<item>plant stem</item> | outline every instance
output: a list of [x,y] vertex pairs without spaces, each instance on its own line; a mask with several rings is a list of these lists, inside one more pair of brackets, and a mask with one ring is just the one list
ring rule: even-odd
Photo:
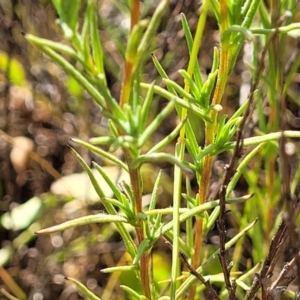
[[[177,166],[175,166],[174,173],[174,184],[173,205],[174,209],[173,218],[174,221],[173,226],[173,234],[174,238],[173,241],[172,262],[171,285],[171,299],[175,299],[176,287],[176,279],[179,272],[179,243],[178,238],[180,234],[179,221],[179,209],[181,205],[181,194],[182,174],[182,170]],[[196,64],[201,42],[206,20],[206,18],[210,1],[206,0],[204,3],[202,12],[198,23],[193,45],[187,70],[188,74],[192,77]],[[185,125],[181,128],[179,137],[176,145],[175,152],[175,156],[182,162],[184,158],[185,146],[185,139],[186,129]],[[180,117],[182,122],[186,118],[187,112],[186,108],[182,108],[181,115]],[[184,89],[189,94],[190,87],[186,79]],[[192,290],[191,293],[195,293]],[[187,99],[184,100],[188,101]]]
[[[129,100],[134,70],[134,60],[130,59],[125,61],[125,69],[120,96],[120,107],[123,107],[124,105],[129,103]],[[131,11],[131,18],[130,31],[132,34],[134,26],[138,24],[140,17],[140,5],[138,0],[134,0],[133,2],[132,0]]]
[[[135,215],[142,212],[142,184],[139,169],[136,168],[132,169],[130,167],[129,171],[130,179],[132,187],[133,194],[135,202]],[[140,264],[140,273],[143,292],[146,297],[150,300],[151,299],[150,282],[150,269],[151,271],[150,264],[151,258],[150,253],[144,252],[141,257]],[[138,244],[140,244],[144,239],[144,232],[142,219],[138,220],[138,225],[135,229],[137,234]]]
[[[129,168],[129,173],[130,179],[134,200],[134,205],[135,215],[142,212],[142,182],[139,168],[133,168],[129,166],[131,166],[132,158],[127,150],[123,149],[125,157],[126,162]],[[125,65],[125,70],[120,97],[120,107],[124,109],[124,105],[129,104],[132,85],[134,74],[135,61],[130,56],[130,59],[127,59]],[[151,300],[150,281],[151,262],[150,257],[151,259],[150,253],[145,252],[141,255],[140,262],[140,271],[141,283],[144,296]],[[130,29],[132,34],[134,26],[138,24],[140,17],[140,4],[139,0],[133,0],[131,7],[131,22]],[[138,245],[142,243],[144,239],[144,231],[142,219],[138,220],[138,225],[135,229],[136,232]]]
[[[179,247],[180,225],[179,218],[180,216],[179,211],[181,204],[181,196],[182,174],[182,169],[175,165],[174,170],[174,176],[173,209],[173,240],[172,259],[171,282],[171,299],[175,299],[177,278],[179,273],[179,251],[180,251]],[[184,141],[178,140],[175,149],[175,156],[181,161],[183,160],[184,156],[185,145]]]
[[122,107],[126,104],[128,104],[130,95],[133,73],[133,63],[130,61],[126,61],[125,66],[125,72],[123,81],[122,86],[120,98],[120,106]]
[[[220,104],[222,99],[228,74],[228,67],[229,63],[228,56],[228,41],[221,41],[220,62],[219,72],[215,90],[214,91],[212,102],[213,105]],[[212,164],[213,162],[213,156],[207,155],[204,160],[203,170],[199,185],[199,201],[198,205],[203,204],[206,200],[207,191],[208,191]],[[192,265],[195,269],[199,266],[200,262],[202,240],[203,226],[203,222],[201,218],[197,218],[195,226],[195,245],[193,261]],[[215,109],[211,113],[211,118],[213,122],[211,124],[207,123],[206,124],[205,147],[213,143],[215,135],[217,128],[217,117],[218,113]],[[227,19],[227,8],[226,1],[220,1],[221,15],[221,19],[226,24],[221,23],[220,26],[221,36],[228,26],[226,21]]]
[[[268,89],[268,95],[270,110],[268,128],[270,132],[275,132],[279,130],[280,115],[279,110],[279,100],[280,102],[283,86],[283,81],[282,74],[284,73],[282,69],[280,49],[282,48],[280,41],[281,39],[278,30],[280,19],[280,1],[276,0],[272,0],[270,3],[271,15],[271,27],[276,29],[270,44],[268,51],[268,58],[269,62],[268,67],[268,75],[273,85],[273,88]],[[267,199],[274,199],[273,193],[276,180],[276,167],[277,151],[270,151],[270,155],[266,156],[266,163],[265,161],[267,175],[266,178],[266,183]],[[273,222],[272,217],[274,213],[273,210],[273,206],[270,202],[268,205],[268,211],[266,221],[267,226],[266,233],[272,231]],[[270,239],[269,234],[265,234],[266,245],[270,243]]]
[[131,17],[131,21],[130,28],[131,32],[133,28],[138,22],[140,17],[140,1],[138,0],[132,0]]

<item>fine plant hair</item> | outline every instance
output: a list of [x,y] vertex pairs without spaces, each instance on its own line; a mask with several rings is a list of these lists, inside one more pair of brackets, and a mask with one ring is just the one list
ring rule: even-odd
[[[184,85],[172,80],[153,50],[161,21],[166,15],[170,1],[160,0],[148,20],[141,17],[142,3],[136,0],[128,1],[124,8],[130,16],[130,25],[127,33],[122,74],[118,79],[121,87],[118,100],[112,96],[106,73],[108,53],[104,49],[99,30],[98,1],[89,0],[83,5],[80,0],[52,1],[59,17],[58,22],[68,43],[50,41],[27,33],[27,41],[39,49],[79,84],[99,107],[108,124],[109,134],[92,138],[88,141],[72,138],[69,148],[87,174],[104,208],[104,213],[86,216],[36,231],[37,235],[50,234],[81,225],[113,223],[123,242],[131,264],[110,266],[100,271],[106,273],[134,271],[140,290],[125,285],[121,286],[130,299],[231,299],[275,299],[282,294],[288,297],[299,297],[300,277],[299,237],[297,229],[299,225],[299,171],[292,175],[286,146],[289,141],[300,137],[300,131],[288,130],[286,109],[288,96],[292,87],[293,77],[297,72],[300,62],[298,48],[292,62],[286,68],[281,57],[286,41],[300,26],[294,19],[300,7],[296,1],[272,1],[268,7],[262,0],[204,0],[199,6],[199,17],[195,32],[191,31],[187,17],[181,14],[182,28],[189,56],[186,69],[177,70]],[[253,49],[251,65],[245,66],[251,75],[251,87],[246,100],[230,117],[222,113],[224,97],[230,76],[236,66],[245,43],[251,43]],[[158,207],[159,188],[164,186],[161,170],[156,178],[148,207],[143,206],[144,185],[141,169],[146,163],[159,164],[163,162],[174,166],[172,207]],[[172,250],[170,275],[164,286],[155,281],[153,275],[153,247],[161,239]],[[211,72],[204,77],[199,60],[208,17],[217,21],[219,32],[219,44],[211,50],[212,58]],[[131,182],[118,184],[111,179],[104,167],[92,161],[92,168],[79,154],[75,147],[81,147],[101,156],[128,174]],[[221,153],[231,156],[220,175],[220,184],[216,199],[208,199],[214,162]],[[150,144],[152,137],[171,115],[178,119],[177,125],[155,145]],[[67,277],[88,299],[101,299],[75,278]],[[147,82],[143,73],[150,60],[158,75],[155,82]],[[241,270],[239,261],[243,259],[243,244],[246,240],[252,247],[249,260]],[[94,170],[100,173],[114,194],[109,198],[95,176]],[[216,246],[203,243],[215,227],[219,238]],[[248,184],[241,197],[235,193],[237,183],[242,177]],[[166,103],[152,118],[151,108],[162,97]],[[235,224],[235,235],[228,235],[229,219]],[[199,145],[198,136],[200,126],[204,134],[204,145]],[[264,169],[265,187],[258,183],[261,169]],[[191,190],[191,179],[194,175],[196,182],[196,193]],[[83,24],[78,24],[79,11],[84,11]],[[254,173],[249,166],[253,160],[257,166]],[[123,161],[116,153],[120,148],[123,155]],[[289,260],[283,261],[289,246]],[[267,106],[270,112],[267,119],[264,110]],[[185,226],[187,232],[182,234],[181,225]],[[173,153],[164,150],[171,145]],[[257,130],[250,129],[254,122]]]

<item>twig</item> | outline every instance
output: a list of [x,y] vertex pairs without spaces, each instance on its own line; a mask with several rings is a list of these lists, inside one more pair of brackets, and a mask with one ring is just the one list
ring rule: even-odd
[[283,220],[280,225],[278,230],[272,240],[270,245],[269,252],[266,258],[260,271],[256,276],[249,291],[244,299],[245,300],[249,300],[255,297],[257,291],[261,286],[264,291],[264,280],[272,275],[275,265],[280,255],[285,249],[287,244],[288,236],[286,235],[287,227]]
[[[282,188],[281,199],[287,203],[287,211],[284,215],[278,230],[273,238],[270,246],[268,255],[264,263],[260,272],[254,280],[252,286],[244,299],[247,300],[254,298],[260,286],[264,292],[265,290],[264,283],[264,279],[270,277],[279,258],[282,254],[287,246],[289,239],[292,244],[293,248],[296,249],[297,239],[295,228],[295,219],[299,209],[297,206],[297,196],[292,197],[290,190],[290,178],[289,167],[285,149],[285,139],[283,134],[280,140],[280,147],[282,167]],[[272,299],[276,294],[284,292],[287,286],[283,288],[282,283],[288,284],[291,282],[291,278],[282,278],[295,263],[300,266],[299,255],[296,256],[292,259],[290,263],[286,265],[275,282],[271,286],[268,290],[266,297],[266,299]],[[270,37],[263,51],[266,53],[270,43],[278,36],[278,28],[285,20],[287,16],[283,16],[278,22],[276,29]],[[281,118],[282,133],[285,125],[285,120]],[[281,110],[283,107],[284,102],[282,102]],[[300,271],[298,268],[298,274]]]
[[[289,274],[293,269],[296,263],[296,257],[294,257],[290,262],[286,263],[276,280],[272,283],[271,287],[268,289],[268,293],[269,295],[272,294],[273,290],[274,290],[279,287],[286,287],[293,281],[295,277],[294,274],[290,275]],[[299,256],[299,251],[298,254],[297,256]]]
[[[299,244],[299,236],[296,229],[296,219],[298,215],[297,211],[299,211],[299,198],[297,194],[292,195],[291,192],[290,181],[291,183],[291,168],[286,151],[286,144],[287,140],[283,133],[287,126],[286,118],[286,114],[285,113],[279,114],[280,118],[280,127],[282,135],[280,139],[279,147],[281,160],[280,161],[282,177],[282,183],[281,200],[282,204],[286,203],[286,212],[284,215],[285,221],[287,225],[287,229],[291,248],[294,256],[293,261],[296,266],[297,274],[297,281],[299,287],[300,285],[300,259],[298,254]],[[286,109],[286,103],[285,96],[282,90],[279,99],[280,105],[280,109],[283,113]]]
[[[296,219],[298,215],[299,207],[298,195],[294,194],[293,196],[291,193],[291,168],[286,151],[286,144],[287,140],[283,133],[287,126],[286,113],[281,113],[279,116],[281,135],[279,144],[281,172],[281,184],[282,188],[281,195],[281,202],[286,204],[286,211],[285,215],[284,215],[291,247],[294,255],[293,261],[296,266],[297,274],[297,281],[299,287],[300,285],[300,259],[298,254],[299,244],[299,236],[296,229]],[[282,85],[279,98],[280,108],[281,112],[285,112],[286,110],[286,96]],[[298,48],[296,52],[299,52]]]
[[[205,278],[194,269],[188,261],[184,254],[180,251],[179,254],[181,259],[186,266],[189,270],[191,274],[197,278],[206,288],[208,293],[211,298],[210,299],[216,300],[220,300],[220,298],[217,293],[214,289],[210,283],[210,281],[205,279]],[[172,249],[172,244],[167,238],[163,236],[163,238],[165,242],[170,249]]]
[[[278,33],[278,30],[275,30],[270,37],[261,53],[261,56],[259,60],[258,67],[253,82],[249,95],[249,102],[236,136],[236,144],[230,162],[226,169],[224,178],[220,193],[220,213],[218,223],[218,228],[220,239],[220,252],[219,257],[223,272],[225,284],[228,291],[230,300],[235,300],[235,290],[234,286],[230,280],[230,271],[227,265],[225,245],[226,241],[226,228],[225,224],[226,204],[225,199],[226,197],[227,187],[234,172],[237,159],[240,158],[243,147],[243,130],[248,119],[251,114],[252,105],[254,101],[254,94],[259,84],[259,80],[264,67],[264,62],[269,46]],[[279,243],[272,243],[271,245],[269,254],[260,273],[254,281],[252,286],[245,299],[251,299],[256,293],[261,283],[268,271],[271,265],[273,269],[273,262],[278,261],[275,258],[277,251],[282,248],[280,246],[278,249]],[[281,237],[280,241],[283,237],[280,230],[278,230],[278,238]],[[286,226],[281,231],[286,232]],[[281,20],[283,24],[284,19]]]

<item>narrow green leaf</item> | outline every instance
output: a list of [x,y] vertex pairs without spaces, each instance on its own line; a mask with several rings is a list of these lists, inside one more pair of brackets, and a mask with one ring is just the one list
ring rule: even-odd
[[[169,208],[154,209],[147,211],[145,211],[145,214],[149,216],[155,216],[159,214],[163,215],[167,215],[172,214],[174,210],[173,207],[167,207]],[[180,214],[182,214],[190,211],[190,209],[186,208],[180,208],[179,211]]]
[[[194,223],[192,218],[185,220],[186,234],[186,245],[188,249],[195,249],[194,248]],[[194,192],[192,191],[191,182],[191,177],[190,179],[187,175],[186,177],[185,183],[186,189],[186,195],[191,198],[193,197],[191,197]],[[193,203],[189,202],[187,204],[188,209],[196,206],[196,203],[199,203],[199,193],[197,193],[195,199],[191,200],[196,202]],[[188,257],[192,257],[192,251],[194,250],[191,250],[190,252],[190,256],[189,254]],[[199,182],[198,179],[199,178],[197,178],[197,182]],[[197,175],[196,173],[196,177],[199,177]]]
[[109,222],[116,223],[128,223],[128,220],[124,217],[118,215],[98,214],[97,215],[93,215],[81,217],[73,220],[67,221],[61,224],[44,229],[39,230],[35,233],[39,235],[48,234],[49,234],[62,231],[67,229],[73,227],[92,224],[99,223],[111,223]]
[[[130,207],[129,211],[132,213],[129,215],[128,216],[128,220],[133,223],[135,223],[136,222],[138,217],[135,213],[134,208],[134,197],[133,192],[131,187],[127,182],[123,181],[121,187],[122,185],[122,191],[125,195],[126,196],[122,198],[123,200],[123,202],[126,207]],[[142,211],[141,214],[143,214]]]
[[[91,47],[93,52],[93,56],[95,64],[97,71],[98,74],[105,74],[104,70],[103,55],[103,51],[98,30],[97,17],[97,2],[94,0],[90,0],[88,4],[88,17],[90,29]],[[106,86],[106,80],[104,76],[102,79],[102,84]]]
[[[249,28],[258,9],[258,7],[260,7],[263,2],[259,0],[251,0],[246,2],[251,4],[250,5],[248,9],[248,6],[245,12],[242,11],[243,19],[243,21],[241,25],[243,28]],[[234,66],[243,44],[244,39],[244,35],[240,34],[236,34],[232,40],[230,45],[234,45],[234,53],[232,53],[232,57],[229,65],[229,74],[230,74]]]
[[193,96],[196,100],[200,98],[201,95],[200,90],[190,76],[186,70],[182,69],[178,71],[184,79],[188,84],[190,87],[191,92]]
[[241,12],[242,8],[243,0],[236,0],[232,2],[232,10],[231,8],[232,14],[232,24],[240,24],[241,18]]
[[162,217],[163,215],[159,213],[160,214],[158,214],[154,216],[155,220],[153,223],[153,221],[151,222],[153,225],[150,236],[151,236],[151,238],[156,235],[156,232],[160,233],[162,229],[163,225],[162,221]]
[[100,137],[91,138],[89,141],[92,145],[107,145],[112,144],[115,139],[112,137],[107,136],[103,137],[102,136]]
[[211,144],[207,146],[203,149],[204,150],[199,151],[199,153],[197,157],[196,156],[196,161],[199,162],[207,155],[209,154],[214,155],[216,154],[217,147],[216,144]]
[[220,4],[218,0],[211,0],[211,6],[214,14],[217,20],[218,24],[220,24]]
[[196,203],[196,199],[195,199],[189,195],[187,194],[182,194],[183,198],[187,200],[192,208],[195,207],[197,202]]
[[139,62],[136,60],[138,49],[138,47],[141,42],[141,38],[143,30],[146,28],[148,22],[145,20],[143,20],[141,21],[133,27],[130,33],[125,54],[126,61],[129,61],[135,63],[135,64]]
[[136,214],[136,218],[137,220],[140,219],[144,221],[147,220],[147,216],[144,212],[140,212]]
[[[151,193],[151,198],[149,206],[149,210],[151,210],[155,208],[156,206],[158,195],[159,187],[161,183],[162,175],[162,170],[160,170],[155,181],[153,188],[152,195]],[[150,221],[153,219],[151,218],[148,220]]]
[[248,153],[245,158],[241,161],[229,184],[228,185],[226,193],[228,195],[230,195],[237,183],[242,174],[246,167],[248,167],[248,166],[250,162],[259,151],[261,151],[262,147],[266,144],[262,143],[261,143]]
[[250,7],[252,2],[254,1],[250,0],[245,0],[244,3],[241,8],[241,16],[244,17],[245,17],[245,16],[249,10]]
[[213,62],[212,66],[211,73],[213,73],[217,71],[219,66],[219,58],[220,54],[219,53],[219,49],[216,47],[214,47]]
[[76,285],[79,291],[90,300],[100,300],[102,299],[98,297],[93,293],[84,285],[75,279],[70,277],[65,277],[65,279],[71,282]]
[[181,129],[184,125],[186,122],[187,118],[185,119],[179,123],[171,133],[167,135],[164,139],[159,142],[148,151],[147,154],[158,152],[161,149],[166,146],[173,140],[177,137]]
[[[210,201],[203,204],[193,208],[180,208],[179,210],[179,214],[181,214],[180,221],[181,222],[185,222],[186,220],[202,213],[205,211],[212,209],[218,206],[219,206],[220,202],[219,200],[214,200]],[[150,210],[144,212],[148,216],[155,216],[158,214],[167,215],[172,214],[172,213],[174,209],[173,207],[170,207],[166,208],[159,208]],[[229,204],[235,204],[242,203],[252,198],[254,196],[252,195],[245,195],[245,196],[233,198],[226,198],[226,203]],[[171,223],[174,221],[172,221],[163,225],[163,233],[165,233],[171,229],[172,229]]]
[[235,118],[239,117],[243,114],[246,109],[248,105],[249,99],[246,99],[248,100],[244,102],[232,116],[231,118]]
[[206,235],[212,228],[216,223],[218,216],[219,218],[220,206],[216,206],[218,207],[215,207],[212,213],[210,213],[208,221],[206,225],[204,236],[206,236]]
[[184,163],[180,162],[178,159],[171,155],[166,153],[150,153],[152,154],[141,155],[135,160],[132,163],[132,167],[138,167],[147,162],[161,161],[168,162],[172,164],[176,165],[184,171],[190,174],[191,173],[191,169],[187,167]]
[[155,119],[148,125],[138,140],[138,144],[140,148],[150,139],[150,137],[161,124],[171,112],[173,110],[175,103],[174,101],[170,101],[167,105],[160,113],[156,115]]
[[[233,119],[232,118],[225,124],[222,124],[222,128],[220,125],[220,127],[217,134],[215,143],[216,143],[218,149],[220,149],[225,143],[229,141],[236,132],[239,127],[242,120],[242,117],[238,117]],[[226,115],[224,115],[222,116],[222,120],[225,123]]]
[[[152,54],[152,57],[154,64],[162,79],[169,79],[169,78],[165,71],[154,54]],[[170,85],[169,86],[168,82],[165,82],[167,89],[170,93],[176,96],[177,96],[176,90]],[[178,115],[181,115],[181,107],[177,105],[175,107]]]
[[48,47],[53,50],[60,53],[63,53],[76,60],[83,66],[87,69],[89,68],[86,64],[84,60],[77,54],[75,50],[68,46],[64,44],[45,39],[34,36],[30,34],[26,34],[26,39],[33,44],[38,47]]
[[[242,230],[235,236],[229,241],[225,244],[225,249],[227,250],[233,246],[240,238],[246,235],[249,230],[251,230],[256,223],[257,219],[251,223]],[[189,276],[176,292],[176,295],[175,299],[180,299],[182,296],[188,289],[191,285],[197,281],[197,278],[193,276]],[[220,250],[218,250],[212,254],[196,271],[199,273],[203,273],[201,272],[216,259],[218,258],[218,253],[219,255]]]
[[151,104],[153,99],[154,89],[154,82],[153,82],[147,92],[147,94],[143,103],[142,106],[140,119],[141,125],[140,123],[141,128],[145,128],[146,126],[147,119],[149,115],[149,112]]
[[240,33],[249,41],[253,41],[254,37],[251,31],[247,28],[237,25],[233,25],[228,28],[228,29],[224,31],[222,38],[223,39],[229,39],[231,34],[234,33]]
[[121,211],[125,213],[126,217],[127,216],[127,212],[126,214],[128,208],[122,203],[124,202],[121,202],[118,200],[110,198],[105,197],[105,199],[104,197],[105,202],[112,204],[114,206],[118,207]]
[[201,88],[201,95],[199,100],[198,101],[202,107],[209,107],[210,100],[212,92],[214,88],[216,80],[218,74],[218,70],[216,70],[216,71],[209,74],[208,78]]
[[135,111],[136,117],[138,120],[139,124],[138,128],[142,130],[141,126],[141,119],[140,121],[142,106],[142,95],[140,86],[141,78],[141,73],[139,72],[144,72],[139,70],[143,67],[140,66],[135,75],[133,78],[134,79],[133,81],[132,92],[131,90],[132,95],[129,100],[129,103],[132,107],[133,111]]
[[[169,79],[168,75],[167,74],[161,65],[156,56],[152,53],[152,58],[155,66],[162,79]],[[172,86],[167,83],[169,82],[165,82],[167,88],[170,93],[177,96],[177,94],[175,90]]]
[[[279,139],[282,135],[289,138],[300,138],[300,131],[285,131],[281,132],[277,132],[263,135],[264,136],[259,136],[243,139],[243,144],[244,146],[248,146],[255,145],[267,142],[275,142],[279,140]],[[198,162],[199,161],[206,155],[210,153],[215,153],[216,155],[216,151],[217,149],[215,144],[210,144],[210,145],[204,148],[197,157]],[[234,148],[235,144],[235,142],[227,142],[223,147],[222,149],[230,150]]]
[[196,158],[199,154],[199,149],[200,149],[194,132],[189,121],[187,121],[186,132],[186,143],[187,149],[191,156],[194,162],[198,161],[197,160]]
[[[48,41],[41,39],[39,39],[31,35],[26,35],[27,40],[38,48],[47,55],[55,62],[59,65],[71,76],[88,92],[93,99],[97,103],[104,109],[103,114],[110,117],[118,124],[118,121],[124,119],[123,113],[115,99],[111,97],[111,96],[106,86],[102,84],[104,79],[104,76],[100,81],[99,78],[94,76],[92,77],[88,75],[85,76],[71,64],[55,51],[53,49],[60,51],[58,48],[59,44],[54,44]],[[82,62],[88,73],[92,72],[87,64],[84,63],[82,59],[78,58],[78,54],[75,54],[77,59]],[[71,51],[66,47],[62,47],[63,50],[69,52],[73,55]],[[114,114],[110,114],[111,111]]]
[[66,23],[70,28],[73,31],[75,31],[76,25],[78,20],[78,16],[80,5],[81,0],[52,0],[54,6],[59,15],[61,21]]
[[171,86],[179,95],[191,102],[196,102],[194,98],[191,94],[186,92],[182,87],[175,82],[169,79],[163,79],[163,81],[167,86],[167,84]]
[[137,300],[141,300],[141,296],[134,290],[129,287],[124,285],[120,285],[121,288],[128,293],[129,296],[131,296],[130,299],[135,300],[133,299]]
[[95,162],[93,162],[93,164],[94,166],[104,179],[105,181],[109,186],[119,201],[122,201],[123,195],[118,187],[116,182],[113,182],[110,178],[106,173],[102,167]]
[[94,65],[90,49],[90,42],[89,13],[89,7],[87,7],[83,21],[82,27],[80,36],[77,32],[77,34],[73,36],[72,43],[75,48],[82,56],[84,61],[87,61],[89,65],[93,68],[93,74],[94,72]]
[[[115,152],[118,148],[122,148],[127,149],[132,157],[137,157],[139,154],[139,150],[137,138],[133,137],[131,134],[129,135],[119,136],[119,137],[115,139],[114,143],[112,144],[109,150],[109,152]],[[125,125],[124,128],[128,129],[129,134],[130,132],[130,128],[129,128],[128,124],[123,124]]]
[[251,290],[250,289],[250,288],[247,284],[242,281],[238,279],[236,281],[237,286],[238,286],[244,290],[245,291]]
[[[174,100],[175,100],[176,104],[193,112],[193,113],[201,118],[207,122],[211,123],[212,122],[210,116],[205,112],[194,104],[193,104],[182,99],[178,97],[176,97],[168,91],[156,85],[154,87],[154,92],[169,100],[169,101]],[[151,86],[150,85],[146,83],[141,83],[141,87],[147,89]]]
[[146,56],[146,53],[148,50],[150,42],[153,40],[154,36],[159,25],[162,19],[163,15],[169,4],[169,0],[163,0],[161,1],[160,1],[153,15],[152,16],[150,21],[139,45],[136,57],[138,63],[139,65]]
[[[74,149],[70,148],[73,153],[83,168],[87,173],[96,191],[101,199],[104,206],[107,212],[111,215],[117,215],[117,211],[111,203],[105,201],[106,198],[103,192],[92,171],[84,160]],[[126,248],[126,249],[133,259],[135,255],[136,251],[136,247],[134,242],[132,238],[122,222],[117,222],[115,224],[118,231],[122,237],[124,241]]]
[[262,263],[261,261],[260,263],[259,263],[254,266],[249,270],[247,271],[239,277],[239,280],[243,281],[248,279],[249,278],[250,278],[255,275],[255,273],[259,272],[260,267],[261,269]]
[[121,266],[113,267],[102,269],[101,270],[102,273],[106,273],[119,272],[134,271],[137,270],[137,266],[135,265],[128,265],[124,266]]
[[100,148],[96,147],[89,143],[83,141],[79,139],[73,138],[70,140],[81,146],[93,152],[102,156],[112,162],[113,162],[119,166],[123,169],[128,172],[128,166],[116,157],[108,152],[103,150]]
[[[185,36],[187,43],[190,56],[191,54],[191,53],[193,46],[193,38],[191,32],[189,28],[188,22],[184,14],[181,14],[182,18],[182,25]],[[194,72],[195,82],[199,90],[200,88],[201,90],[203,83],[203,81],[199,65],[200,64],[196,63],[195,66]]]
[[[248,146],[262,143],[270,141],[278,141],[282,136],[289,138],[300,138],[300,131],[291,131],[287,130],[282,132],[277,132],[266,134],[262,136],[257,136],[249,138],[244,139],[244,146]],[[235,144],[235,142],[233,142],[233,147]]]
[[[190,218],[200,214],[205,211],[212,209],[219,205],[219,200],[212,200],[214,201],[210,201],[191,209],[187,209],[181,214],[179,218],[179,222],[181,223],[185,221]],[[231,204],[235,204],[243,202],[249,200],[254,195],[246,195],[246,196],[234,198],[228,198],[226,199],[226,203]],[[164,225],[161,233],[164,234],[173,228],[173,221],[170,221],[170,222]],[[166,212],[168,210],[156,210],[151,210],[151,214],[159,212],[160,213]],[[150,212],[144,212],[149,216]],[[155,238],[159,238],[161,236],[155,236]]]
[[110,131],[114,137],[118,137],[119,135],[118,131],[114,122],[110,119],[108,121],[108,126]]
[[68,62],[61,56],[47,46],[42,46],[35,44],[33,39],[29,36],[27,36],[27,38],[31,43],[35,45],[43,52],[47,55],[55,62],[63,68],[68,74],[72,76],[78,81],[81,86],[83,86],[90,95],[102,108],[106,108],[106,104],[104,99],[100,93],[94,88],[82,74],[82,73],[78,71],[75,67]]
[[134,265],[138,263],[140,259],[144,252],[148,250],[150,245],[150,240],[148,239],[144,239],[139,245],[137,251],[137,253],[134,259],[133,258],[133,263]]
[[129,104],[125,104],[123,107],[123,112],[125,116],[125,121],[119,123],[123,125],[123,130],[124,130],[123,134],[125,135],[126,134],[132,137],[133,138],[137,138],[141,130],[142,132],[143,130],[140,125],[140,116],[141,108],[138,104],[138,106],[134,108],[133,106]]

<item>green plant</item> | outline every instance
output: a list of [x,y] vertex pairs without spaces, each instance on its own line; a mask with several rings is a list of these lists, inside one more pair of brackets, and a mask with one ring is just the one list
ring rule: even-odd
[[[293,75],[298,69],[294,66],[288,70],[287,79],[283,84],[284,66],[278,61],[279,47],[283,47],[286,33],[299,28],[298,24],[292,24],[296,10],[294,1],[271,1],[271,18],[268,17],[268,10],[263,1],[203,1],[194,39],[189,28],[187,19],[182,15],[182,25],[190,55],[187,70],[178,70],[184,80],[184,88],[169,78],[159,61],[153,53],[153,62],[166,88],[155,84],[143,82],[143,69],[146,59],[150,54],[148,48],[154,38],[161,19],[169,4],[168,0],[161,0],[150,20],[140,20],[140,1],[132,0],[128,5],[130,16],[130,27],[125,54],[122,84],[119,102],[111,96],[105,73],[105,55],[98,32],[96,0],[87,1],[84,20],[80,29],[77,21],[81,1],[63,1],[55,0],[54,4],[60,19],[59,23],[71,46],[27,35],[27,40],[37,47],[59,65],[85,89],[102,110],[103,115],[108,119],[110,135],[94,138],[87,142],[72,138],[74,143],[104,157],[129,173],[130,185],[124,183],[122,192],[100,165],[93,163],[93,167],[99,172],[113,191],[114,196],[110,198],[105,194],[90,167],[72,147],[71,150],[87,173],[105,209],[105,214],[82,217],[53,227],[39,230],[36,234],[47,234],[85,224],[114,222],[133,264],[108,268],[102,272],[134,271],[141,286],[141,293],[127,286],[121,286],[133,299],[198,299],[205,286],[210,299],[241,298],[252,299],[262,286],[261,298],[269,297],[262,281],[271,274],[270,263],[274,269],[277,259],[277,250],[288,238],[285,232],[290,232],[290,241],[297,249],[296,222],[297,194],[293,199],[288,176],[274,176],[276,159],[280,153],[284,172],[288,168],[285,150],[286,138],[300,137],[300,131],[285,131],[285,115],[280,116],[279,111],[285,108],[285,97],[289,90]],[[259,57],[251,67],[252,75],[252,86],[247,100],[232,116],[220,115],[224,93],[231,72],[235,65],[242,46],[246,39],[254,44],[254,56]],[[141,171],[143,163],[165,161],[174,164],[173,208],[156,208],[161,172],[157,178],[148,209],[142,207],[143,185]],[[161,296],[162,289],[152,280],[151,251],[154,244],[161,238],[165,238],[172,249],[172,268],[169,289]],[[220,38],[220,47],[213,50],[213,61],[210,74],[205,82],[197,60],[209,8],[219,24]],[[223,177],[218,200],[211,201],[207,199],[213,162],[217,154],[231,152],[231,159]],[[244,138],[243,131],[254,107],[260,102],[266,94],[271,113],[267,125],[262,111],[258,111],[261,135]],[[180,122],[172,132],[149,150],[144,150],[147,142],[162,123],[175,110]],[[268,151],[273,155],[263,154],[261,162],[265,167],[268,178],[265,189],[256,186],[259,170],[252,175],[248,168],[249,163],[259,152]],[[254,246],[252,255],[254,264],[241,276],[238,272],[238,262],[242,255],[242,244],[246,237],[250,237]],[[285,209],[292,222],[282,221],[276,232],[281,213],[275,222],[266,216],[274,217],[274,207],[279,201],[278,195],[281,182],[284,188],[281,199],[286,204]],[[217,222],[220,241],[219,247],[203,249],[203,239]],[[226,207],[229,203],[239,232],[228,241],[226,233]],[[254,196],[231,197],[238,181],[243,173]],[[200,147],[196,137],[197,130],[192,127],[193,119],[202,119],[205,130],[205,146]],[[149,122],[150,106],[157,99],[156,94],[167,100],[167,105]],[[181,259],[192,274],[181,283],[178,279],[181,274]],[[190,173],[195,173],[198,187],[196,195],[191,192],[189,180]],[[99,299],[77,281],[71,278],[85,296],[91,299]],[[177,138],[174,155],[163,152],[163,148]],[[125,162],[112,154],[118,147],[123,150]],[[242,148],[250,145],[257,146],[241,159]],[[256,33],[263,36],[261,50],[254,42]],[[255,16],[259,16],[261,28],[251,29]],[[254,277],[253,273],[261,261],[265,261],[258,277]],[[228,263],[228,250],[234,246],[233,264]],[[136,241],[129,233],[124,224],[134,227]],[[180,223],[185,223],[187,230],[186,237],[181,236]],[[259,248],[265,237],[269,242],[262,253]],[[264,197],[272,198],[272,204],[264,206]],[[261,208],[261,212],[250,213],[256,204]],[[166,222],[163,217],[167,214],[172,214],[172,221]],[[183,180],[187,180],[185,194],[181,189]],[[246,202],[242,211],[234,204]],[[110,153],[100,148],[104,145],[110,146]],[[292,10],[294,15],[283,15],[286,10]],[[218,259],[220,264],[212,268],[211,264]],[[65,55],[73,59],[76,65],[65,59]],[[185,160],[186,149],[190,158],[189,162]],[[265,63],[268,67],[268,75],[264,71]],[[271,291],[278,287],[278,283],[271,287]],[[271,244],[271,238],[275,233],[275,238]],[[295,63],[298,68],[299,62],[298,58]]]

